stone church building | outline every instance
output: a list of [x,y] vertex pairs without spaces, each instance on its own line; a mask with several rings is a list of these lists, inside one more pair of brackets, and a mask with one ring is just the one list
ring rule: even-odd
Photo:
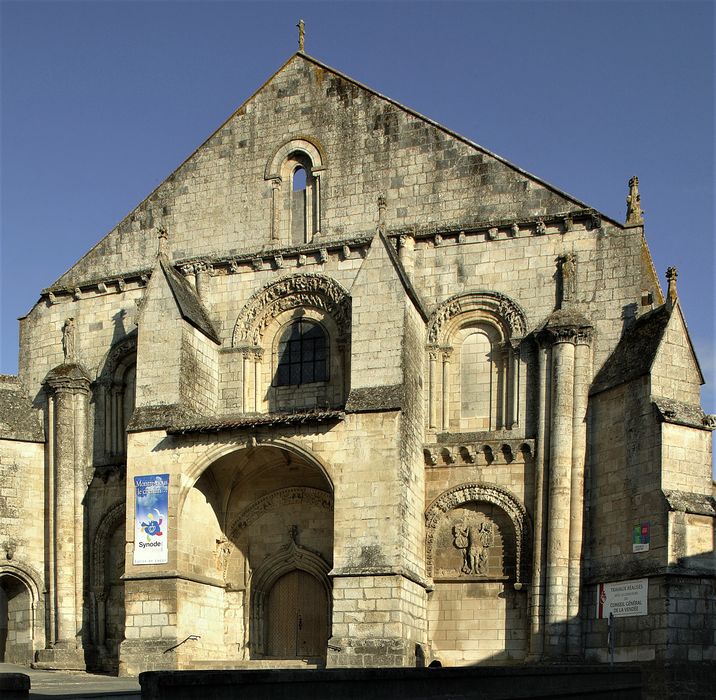
[[608,612],[615,613],[615,661],[715,659],[716,595],[710,418],[699,408],[702,376],[686,327],[672,268],[664,294],[645,241],[637,178],[630,183],[625,224],[610,218],[459,135],[298,51],[127,217],[41,295],[22,320],[18,376],[0,377],[0,658],[45,668],[114,670],[322,664],[332,667],[444,665],[571,659],[608,660]]

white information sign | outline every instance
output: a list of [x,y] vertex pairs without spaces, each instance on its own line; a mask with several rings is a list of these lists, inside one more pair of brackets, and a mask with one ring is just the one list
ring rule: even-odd
[[626,581],[603,583],[599,584],[597,592],[597,615],[598,619],[609,618],[610,613],[617,617],[645,616],[648,612],[648,579],[639,579]]

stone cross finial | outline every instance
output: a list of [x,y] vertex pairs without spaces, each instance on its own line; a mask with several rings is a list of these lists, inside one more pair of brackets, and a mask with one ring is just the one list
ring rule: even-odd
[[666,277],[668,284],[667,298],[671,303],[675,302],[678,296],[676,284],[676,281],[678,274],[677,268],[672,266],[667,269],[666,273]]
[[298,39],[299,51],[302,52],[304,51],[305,39],[305,22],[301,19],[296,26],[299,30],[298,35]]
[[165,228],[162,227],[158,229],[158,254],[166,254],[167,252],[168,234]]
[[640,206],[640,196],[638,188],[638,176],[633,176],[629,181],[629,194],[626,199],[627,204],[626,225],[640,225],[644,223],[643,211]]

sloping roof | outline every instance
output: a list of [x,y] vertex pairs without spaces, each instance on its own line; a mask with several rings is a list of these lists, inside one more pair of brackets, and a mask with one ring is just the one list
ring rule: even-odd
[[15,376],[0,375],[0,439],[31,442],[44,442],[44,433],[38,411],[34,408],[30,399]]
[[209,338],[218,344],[221,342],[218,334],[207,312],[190,283],[172,267],[168,260],[161,259],[160,263],[178,307],[183,318]]
[[595,377],[590,390],[590,394],[595,394],[616,386],[633,380],[649,373],[671,315],[671,309],[665,304],[639,317],[634,324],[626,329],[615,349]]
[[166,429],[169,435],[191,433],[210,433],[219,431],[271,426],[276,425],[296,425],[310,423],[318,423],[343,420],[345,416],[344,412],[340,410],[309,410],[288,413],[248,414],[233,416],[229,416],[219,419],[210,419],[200,420],[190,423],[174,425]]
[[675,511],[701,515],[716,516],[716,503],[712,495],[707,495],[690,492],[686,492],[675,490],[665,490],[663,493],[670,510]]
[[710,430],[705,421],[707,417],[701,407],[662,397],[653,397],[653,403],[658,413],[660,418],[663,422]]
[[346,413],[354,413],[393,410],[400,410],[403,404],[404,388],[402,384],[399,385],[379,386],[351,389],[346,404]]

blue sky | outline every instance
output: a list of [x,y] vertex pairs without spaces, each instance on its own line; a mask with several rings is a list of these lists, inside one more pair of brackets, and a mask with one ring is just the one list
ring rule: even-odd
[[126,215],[296,50],[296,20],[306,21],[306,52],[331,66],[460,133],[612,217],[623,221],[628,177],[639,175],[647,236],[660,278],[668,265],[678,266],[680,298],[708,385],[703,394],[705,410],[716,413],[714,302],[714,4],[710,2],[449,2],[180,2],[176,1],[14,2],[0,2],[1,101],[0,373],[17,371],[17,317],[29,312],[39,294]]

